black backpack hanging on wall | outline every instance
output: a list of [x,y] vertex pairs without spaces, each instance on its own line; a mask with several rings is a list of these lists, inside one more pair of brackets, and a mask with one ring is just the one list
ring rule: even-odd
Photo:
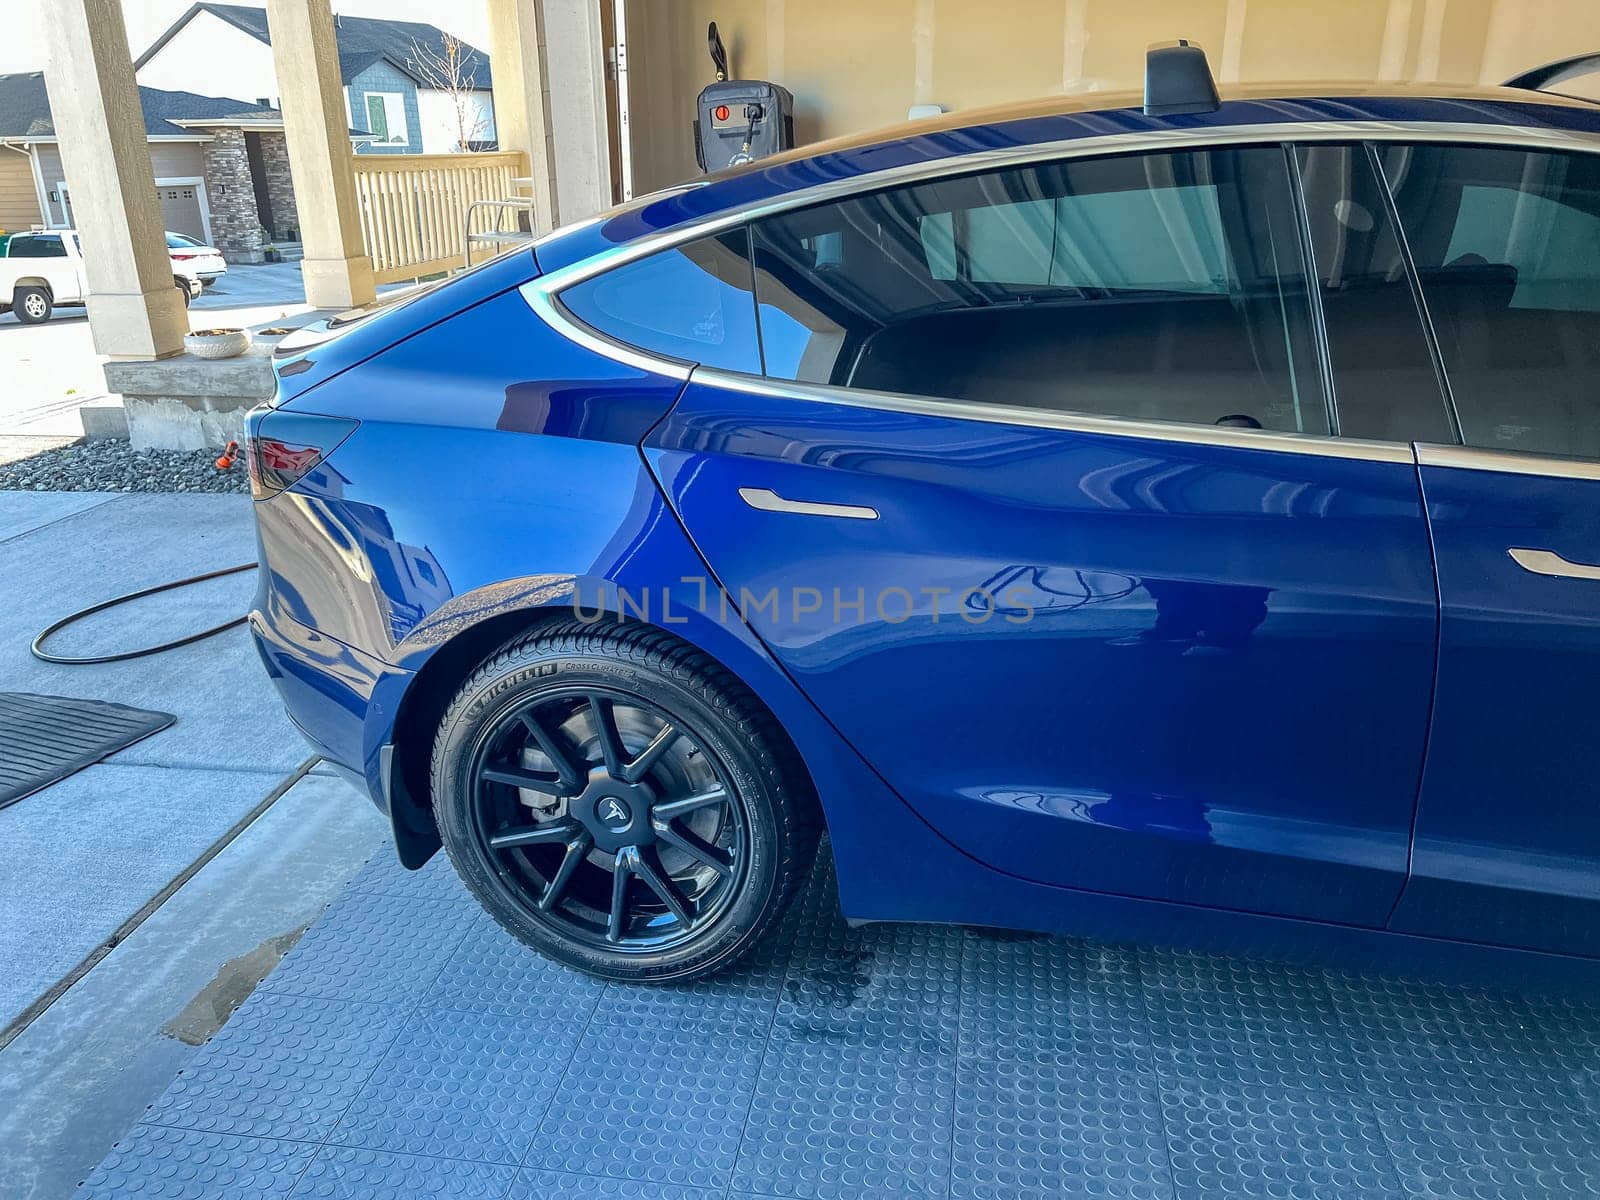
[[703,171],[714,171],[763,158],[790,148],[794,145],[792,93],[769,80],[729,80],[727,54],[714,21],[708,27],[708,46],[717,78],[699,93],[694,128],[697,163]]

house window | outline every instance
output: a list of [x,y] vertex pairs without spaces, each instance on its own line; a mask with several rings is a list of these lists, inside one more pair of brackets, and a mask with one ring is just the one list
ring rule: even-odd
[[366,93],[365,98],[368,131],[372,133],[379,144],[407,144],[409,140],[403,96],[399,93]]

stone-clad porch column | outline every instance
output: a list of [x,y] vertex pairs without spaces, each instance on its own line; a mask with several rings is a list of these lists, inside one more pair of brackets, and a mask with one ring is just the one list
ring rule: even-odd
[[284,135],[277,131],[263,131],[260,135],[260,144],[269,200],[273,216],[274,227],[272,231],[274,238],[288,238],[299,241],[300,223],[293,185],[291,168]]
[[375,296],[372,264],[365,252],[356,197],[348,124],[329,0],[267,0],[267,11],[305,257],[301,265],[307,302],[319,307],[343,308],[369,303]]
[[213,243],[229,262],[258,263],[263,260],[262,222],[258,208],[249,164],[244,132],[238,127],[220,126],[204,130],[212,135],[212,140],[202,145],[205,176],[209,200]]
[[173,281],[142,113],[119,0],[54,0],[35,9],[41,12],[47,50],[45,81],[86,265],[89,321],[95,349],[115,359],[157,359],[181,353],[189,325],[182,299]]

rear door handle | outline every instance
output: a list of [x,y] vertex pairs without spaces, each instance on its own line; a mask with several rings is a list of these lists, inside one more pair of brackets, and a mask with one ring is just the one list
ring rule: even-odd
[[751,507],[763,511],[850,519],[875,520],[880,516],[876,509],[866,506],[785,499],[770,489],[741,487],[737,490],[740,498]]
[[1524,548],[1510,548],[1507,553],[1519,566],[1532,573],[1549,576],[1593,580],[1600,580],[1600,566],[1572,562],[1555,552],[1547,550]]

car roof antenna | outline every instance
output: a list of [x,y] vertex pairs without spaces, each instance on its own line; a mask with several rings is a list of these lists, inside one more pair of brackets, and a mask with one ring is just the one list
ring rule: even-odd
[[1203,48],[1181,38],[1177,42],[1152,45],[1147,52],[1143,113],[1156,116],[1213,112],[1220,108],[1221,101]]

